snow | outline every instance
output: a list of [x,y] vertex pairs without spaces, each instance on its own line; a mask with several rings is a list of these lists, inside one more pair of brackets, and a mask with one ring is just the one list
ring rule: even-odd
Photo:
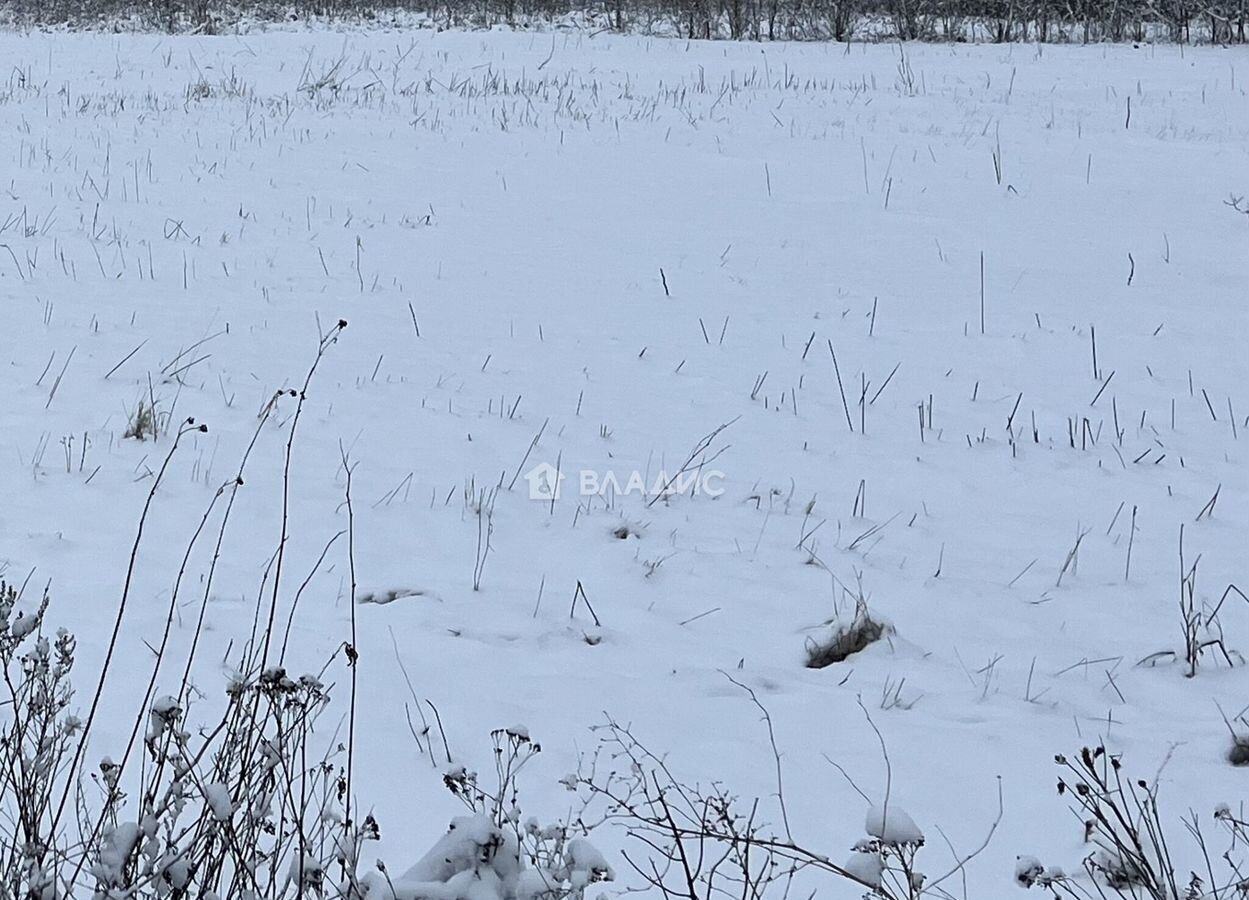
[[[775,758],[756,707],[722,672],[753,689],[771,716],[794,837],[836,861],[861,837],[865,802],[825,757],[879,803],[889,780],[917,819],[961,849],[978,846],[997,814],[997,776],[1006,799],[1000,828],[966,873],[969,896],[1003,896],[1021,852],[1076,873],[1088,848],[1054,787],[1054,755],[1104,740],[1143,778],[1163,770],[1159,801],[1172,818],[1240,796],[1219,711],[1243,709],[1249,607],[1232,598],[1219,615],[1232,666],[1211,649],[1193,679],[1172,656],[1138,667],[1150,653],[1183,651],[1177,592],[1180,525],[1204,610],[1247,578],[1249,395],[1249,219],[1234,207],[1249,190],[1249,75],[1242,50],[1156,46],[903,46],[914,81],[900,79],[898,46],[704,43],[595,35],[369,31],[198,36],[1,34],[0,157],[0,573],[26,591],[5,639],[65,625],[77,634],[77,697],[85,707],[106,651],[142,509],[180,421],[194,417],[152,502],[88,759],[123,758],[168,621],[170,640],[152,695],[194,701],[150,711],[149,735],[195,727],[218,710],[280,535],[284,446],[319,336],[347,320],[309,385],[293,453],[278,631],[292,635],[277,679],[318,672],[341,720],[349,676],[339,650],[350,638],[359,654],[353,793],[379,820],[381,838],[360,848],[362,871],[385,859],[400,893],[463,897],[536,890],[544,874],[516,867],[512,831],[469,816],[442,785],[443,735],[459,771],[494,775],[490,733],[515,721],[544,748],[523,772],[519,805],[545,826],[567,815],[606,713],[629,726],[682,779],[758,798],[777,829]],[[840,664],[806,670],[804,646],[855,615],[858,597],[892,632]],[[623,887],[637,887],[620,832],[604,826],[548,867],[585,875],[607,862]],[[681,469],[691,452],[721,495],[624,492]],[[525,474],[544,463],[565,476],[559,496],[530,500]],[[218,557],[219,500],[256,437]],[[357,600],[352,607],[343,453],[351,463]],[[125,438],[138,403],[156,401],[158,437]],[[921,833],[891,800],[880,838],[902,841]],[[948,868],[936,836],[920,852],[926,873]],[[300,75],[329,71],[341,56],[342,83],[318,89]],[[52,600],[41,626],[29,611],[49,580]],[[862,889],[820,884],[820,897],[857,898]],[[193,639],[192,691],[177,684]],[[219,820],[228,799],[212,788],[205,799]],[[887,769],[860,702],[887,743]],[[137,838],[117,830],[110,859]],[[622,487],[582,497],[582,483]],[[502,841],[487,867],[473,854]]]
[[911,844],[923,844],[924,835],[906,810],[894,803],[889,803],[871,806],[866,816],[865,831],[870,835],[880,839],[883,843],[892,845]]
[[20,641],[31,634],[37,628],[40,623],[39,617],[20,610],[17,615],[10,625],[10,633],[14,640]]
[[123,883],[122,873],[127,861],[137,845],[142,835],[138,825],[131,823],[122,823],[104,833],[101,843],[101,852],[93,866],[93,873],[101,884],[109,886],[119,885]]
[[1046,887],[1061,881],[1066,877],[1064,871],[1059,867],[1045,867],[1036,857],[1025,855],[1017,857],[1015,869],[1015,881],[1022,887],[1028,888],[1038,885]]
[[588,884],[599,881],[615,881],[615,871],[606,858],[590,841],[582,838],[574,838],[568,842],[565,861],[566,877],[575,887],[582,888]]
[[845,870],[862,883],[868,886],[877,887],[881,885],[884,868],[884,862],[879,851],[854,851],[844,865]]
[[215,819],[219,822],[228,822],[234,811],[234,805],[229,793],[228,786],[220,782],[214,782],[204,786],[205,798]]

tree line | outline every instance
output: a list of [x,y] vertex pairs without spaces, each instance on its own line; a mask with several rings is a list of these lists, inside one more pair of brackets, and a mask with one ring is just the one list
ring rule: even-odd
[[87,27],[107,26],[202,32],[236,29],[239,23],[323,18],[358,21],[404,13],[422,16],[435,28],[528,27],[574,20],[596,30],[670,35],[688,39],[846,41],[855,39],[884,40],[1095,43],[1107,42],[1244,43],[1248,0],[590,0],[589,4],[575,0],[0,0],[0,11],[9,23],[29,27],[60,25]]

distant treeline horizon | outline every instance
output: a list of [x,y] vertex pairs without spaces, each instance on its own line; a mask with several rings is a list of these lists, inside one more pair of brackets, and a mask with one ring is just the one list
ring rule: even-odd
[[12,26],[141,29],[205,33],[236,30],[245,25],[312,19],[359,21],[399,15],[419,16],[431,27],[451,28],[530,27],[578,21],[595,30],[665,35],[684,39],[766,41],[830,41],[869,40],[1090,43],[1098,42],[1245,43],[1248,0],[919,0],[599,0],[588,5],[570,0],[241,0],[0,0],[0,19]]

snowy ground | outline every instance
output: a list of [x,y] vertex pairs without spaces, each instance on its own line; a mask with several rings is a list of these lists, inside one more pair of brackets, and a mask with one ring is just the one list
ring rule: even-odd
[[[1244,798],[1244,775],[1226,764],[1228,717],[1246,705],[1246,672],[1207,654],[1195,680],[1175,661],[1136,665],[1155,651],[1180,650],[1179,529],[1205,603],[1249,582],[1247,218],[1224,201],[1249,192],[1249,71],[1243,51],[1192,48],[737,45],[584,36],[392,32],[217,38],[3,34],[0,391],[0,565],[9,581],[53,582],[53,618],[80,633],[83,673],[101,661],[141,507],[172,441],[124,439],[129,412],[148,397],[174,422],[192,415],[211,430],[184,438],[153,506],[105,720],[92,742],[97,757],[130,728],[127,700],[145,680],[179,562],[216,489],[232,476],[272,393],[302,384],[322,331],[348,320],[310,387],[294,453],[288,595],[313,571],[293,626],[298,666],[315,667],[347,638],[350,606],[344,538],[313,569],[326,542],[347,525],[341,453],[352,460],[359,590],[394,602],[357,606],[363,694],[358,793],[380,819],[384,841],[367,851],[403,868],[436,840],[458,807],[409,736],[400,656],[416,693],[438,705],[454,755],[488,770],[490,729],[523,721],[545,748],[527,775],[527,812],[556,818],[569,802],[560,784],[610,713],[690,780],[720,779],[748,797],[775,791],[771,752],[757,712],[723,672],[753,687],[774,718],[792,824],[802,841],[839,859],[860,835],[867,804],[824,758],[836,760],[869,795],[884,791],[884,766],[860,698],[890,747],[894,796],[929,834],[932,871],[949,858],[935,827],[966,852],[994,821],[1000,775],[1006,811],[992,845],[968,870],[971,897],[1007,896],[1016,854],[1077,868],[1082,832],[1054,792],[1054,755],[1103,739],[1146,778],[1159,773],[1171,817]],[[218,695],[226,647],[250,630],[254,597],[279,533],[281,470],[292,400],[261,431],[215,578],[196,684]],[[804,646],[853,614],[858,586],[895,635],[830,669],[804,669]],[[631,474],[675,473],[703,437],[728,422],[705,453],[723,494],[660,499],[624,490]],[[555,504],[530,499],[524,473],[544,461],[571,475]],[[498,487],[489,554],[473,591],[480,524],[468,500]],[[1220,615],[1228,649],[1249,652],[1249,606],[1235,598]],[[578,497],[579,470],[617,478],[619,495]],[[184,650],[197,598],[190,589],[175,638]],[[211,546],[192,553],[192,582],[201,585]],[[594,838],[610,854],[624,838],[606,830]]]

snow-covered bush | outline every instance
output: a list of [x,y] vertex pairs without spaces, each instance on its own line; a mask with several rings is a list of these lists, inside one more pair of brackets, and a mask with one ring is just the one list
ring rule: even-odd
[[[519,828],[496,825],[487,814],[482,813],[454,818],[446,834],[408,871],[392,880],[384,871],[364,879],[364,896],[396,900],[581,900],[591,885],[614,879],[614,872],[603,856],[584,838],[565,840],[561,829],[544,829],[532,821]],[[532,865],[534,849],[546,856],[557,843],[563,848],[542,864]]]
[[363,894],[373,900],[582,900],[592,885],[613,880],[616,874],[603,855],[585,838],[585,825],[576,828],[564,823],[545,825],[522,812],[518,776],[524,767],[542,748],[530,739],[527,728],[517,725],[492,732],[496,779],[492,791],[480,783],[477,773],[461,765],[451,765],[443,774],[444,785],[464,803],[470,815],[455,818],[444,836],[411,868],[395,879],[383,868],[363,881]]
[[[46,594],[34,612],[14,612],[21,595],[9,585],[0,585],[0,657],[7,693],[0,720],[0,896],[33,898],[123,896],[142,898],[194,896],[279,896],[289,884],[318,886],[334,862],[343,873],[345,894],[352,889],[356,856],[341,851],[378,834],[371,817],[356,825],[345,819],[343,770],[312,739],[316,719],[329,704],[329,693],[316,675],[293,677],[276,665],[235,679],[226,686],[224,712],[210,720],[194,721],[185,681],[177,695],[160,696],[131,713],[143,741],[100,758],[88,780],[77,767],[85,725],[74,710],[74,637],[63,630],[45,637]],[[127,767],[140,754],[147,756],[138,777],[126,778]]]
[[[560,824],[545,826],[522,814],[516,776],[540,749],[520,726],[494,732],[497,789],[486,791],[472,771],[456,766],[444,773],[444,784],[463,801],[471,814],[455,819],[447,833],[407,872],[392,880],[383,865],[360,878],[362,845],[381,836],[371,814],[357,823],[350,818],[342,748],[316,739],[316,722],[332,701],[319,675],[294,676],[278,665],[238,674],[225,685],[225,711],[209,720],[199,718],[186,690],[154,698],[134,719],[143,730],[142,748],[102,757],[91,779],[96,790],[70,775],[82,723],[73,712],[74,638],[62,629],[52,639],[42,635],[48,596],[32,611],[18,611],[20,592],[0,582],[0,661],[8,694],[0,711],[0,896],[38,900],[95,896],[157,900],[180,897],[256,897],[310,896],[363,900],[581,900],[592,885],[615,878],[612,868],[579,830]],[[138,778],[125,778],[127,762],[140,751],[147,757]]]
[[73,696],[69,677],[74,663],[75,641],[67,632],[59,632],[51,640],[40,633],[49,600],[46,592],[35,610],[14,612],[20,598],[17,588],[0,581],[0,665],[3,669],[6,696],[0,710],[0,896],[40,898],[57,896],[54,859],[50,858],[49,809],[59,775],[81,724],[69,709]]

